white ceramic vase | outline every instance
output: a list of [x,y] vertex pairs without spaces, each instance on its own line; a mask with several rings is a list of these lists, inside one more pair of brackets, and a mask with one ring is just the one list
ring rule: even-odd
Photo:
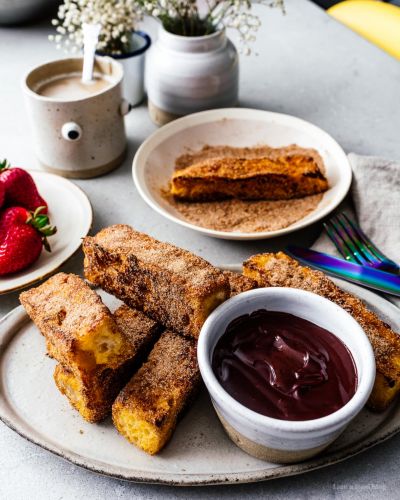
[[171,33],[160,27],[158,39],[149,52],[146,64],[146,79],[150,116],[155,123],[162,125],[180,116],[207,109],[236,106],[238,98],[238,78],[239,74],[237,49],[227,37],[224,29],[209,35],[194,37],[179,36]]

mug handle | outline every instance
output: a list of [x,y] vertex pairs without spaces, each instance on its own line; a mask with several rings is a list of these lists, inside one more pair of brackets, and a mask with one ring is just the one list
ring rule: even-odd
[[121,116],[125,116],[126,115],[130,112],[133,107],[126,99],[122,99],[119,109]]

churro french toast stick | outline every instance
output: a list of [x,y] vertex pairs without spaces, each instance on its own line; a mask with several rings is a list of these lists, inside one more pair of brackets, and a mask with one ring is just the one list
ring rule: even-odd
[[149,347],[153,345],[162,329],[161,325],[160,325],[140,311],[129,307],[123,303],[113,314],[113,316],[119,330],[125,337],[129,343],[131,348],[131,354],[130,361],[139,358],[143,359],[143,357]]
[[110,311],[103,303],[100,297],[79,277],[72,274],[58,273],[39,286],[22,293],[20,299],[28,314],[44,336],[46,340],[48,354],[63,365],[68,367],[74,371],[89,371],[100,365],[113,369],[118,367],[125,361],[131,357],[133,348],[126,337],[120,332]]
[[295,154],[271,158],[239,158],[231,157],[210,159],[175,171],[171,180],[171,193],[175,198],[187,201],[214,201],[223,199],[236,198],[244,200],[258,200],[262,199],[281,200],[302,197],[323,192],[328,189],[328,183],[313,155]]
[[125,225],[115,225],[101,230],[95,237],[86,237],[83,242],[85,275],[88,280],[114,295],[131,307],[142,310],[156,321],[175,331],[190,336],[197,337],[206,318],[214,308],[229,297],[230,288],[228,280],[224,274],[203,259],[187,251],[170,244],[158,241]]
[[230,298],[238,294],[258,287],[258,283],[253,279],[243,275],[236,272],[228,271],[224,271],[224,275],[228,278],[230,286]]
[[81,415],[85,420],[91,423],[99,422],[105,419],[110,413],[113,402],[126,381],[122,369],[110,369],[94,370],[88,373],[83,372],[78,376],[68,368],[58,363],[55,368],[53,376],[58,389],[62,394],[66,396],[69,402]]
[[55,367],[54,377],[56,384],[61,393],[65,395],[73,407],[88,421],[93,423],[105,419],[111,411],[111,406],[119,392],[133,374],[156,339],[160,331],[160,326],[141,312],[131,309],[124,304],[115,311],[114,317],[119,329],[126,337],[132,346],[131,358],[115,369],[106,368],[99,366],[89,372],[84,371],[77,374],[73,372],[68,368],[60,364]]
[[381,372],[377,371],[374,386],[368,401],[368,407],[374,410],[378,411],[382,411],[386,409],[393,401],[396,397],[400,390],[400,379],[394,379],[390,377],[384,376]]
[[369,339],[374,351],[377,370],[377,375],[373,391],[367,405],[377,410],[382,410],[386,408],[398,393],[400,388],[400,337],[384,322],[373,312],[368,309],[361,300],[341,289],[323,273],[300,265],[297,261],[283,253],[274,254],[270,253],[255,255],[243,263],[244,274],[258,281],[259,286],[280,286],[298,288],[310,291],[322,296],[334,302],[343,308],[353,316],[363,328]]
[[196,342],[192,339],[167,330],[161,336],[152,350],[147,360],[120,393],[112,406],[112,415],[114,424],[119,432],[129,441],[150,454],[154,454],[160,451],[170,438],[175,428],[179,416],[182,411],[193,398],[198,387],[200,378],[196,354]]

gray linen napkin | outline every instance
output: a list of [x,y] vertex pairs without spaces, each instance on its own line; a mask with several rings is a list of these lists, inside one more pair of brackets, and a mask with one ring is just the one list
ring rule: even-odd
[[[376,157],[362,156],[352,153],[348,156],[353,172],[353,180],[351,188],[351,195],[356,217],[364,232],[369,236],[382,252],[395,261],[400,263],[400,163]],[[332,254],[337,254],[336,248],[324,232],[312,247],[317,250]],[[389,296],[385,297],[400,307],[400,299]],[[340,210],[352,211],[348,203],[345,207],[341,206]]]

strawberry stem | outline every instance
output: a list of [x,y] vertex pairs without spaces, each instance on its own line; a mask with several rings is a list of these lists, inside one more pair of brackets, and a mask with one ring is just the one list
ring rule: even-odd
[[40,212],[47,208],[42,206],[37,208],[34,212],[29,212],[29,215],[26,221],[26,223],[31,225],[40,233],[42,240],[44,248],[49,252],[51,252],[51,248],[48,242],[47,237],[52,235],[56,233],[57,229],[55,226],[51,226],[49,220],[48,216],[45,214],[41,214]]

